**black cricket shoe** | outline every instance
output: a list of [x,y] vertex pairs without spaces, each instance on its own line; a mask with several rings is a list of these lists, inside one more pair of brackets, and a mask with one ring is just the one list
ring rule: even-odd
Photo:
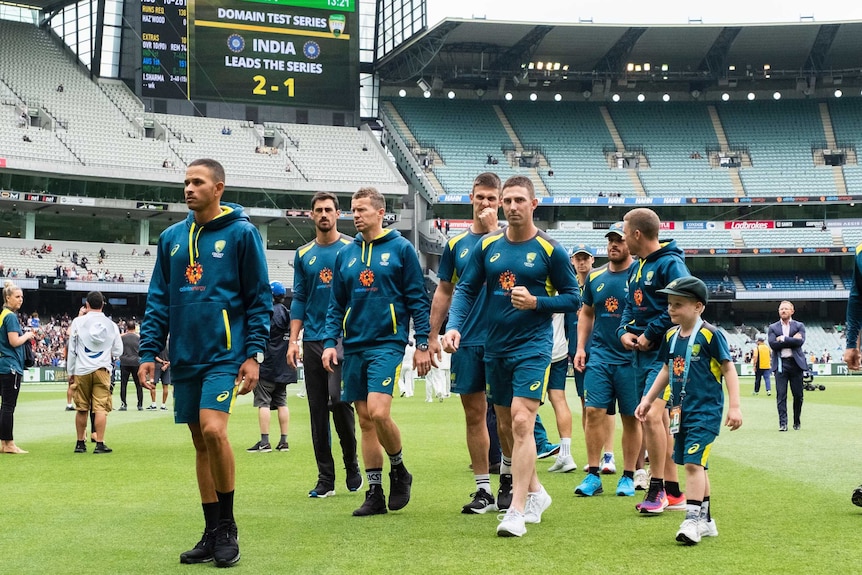
[[462,514],[483,514],[490,511],[496,511],[497,509],[493,495],[492,495],[483,489],[479,489],[470,496],[474,499],[462,508]]
[[213,551],[213,557],[216,567],[230,567],[236,564],[240,559],[240,552],[238,544],[238,531],[236,523],[231,520],[225,520],[220,522],[215,531],[215,541]]
[[96,447],[94,448],[93,453],[96,454],[111,453],[113,450],[103,443],[97,443]]
[[85,453],[87,452],[87,448],[86,443],[84,440],[78,440],[76,443],[75,450],[74,448],[74,453]]
[[500,485],[497,496],[497,509],[501,511],[507,510],[511,505],[513,496],[512,493],[512,474],[500,474]]
[[207,563],[213,561],[213,551],[215,544],[215,530],[207,531],[205,530],[200,541],[190,550],[180,554],[180,564],[192,564]]
[[387,509],[385,501],[385,495],[381,486],[376,484],[371,486],[366,493],[366,497],[364,503],[357,509],[353,511],[353,516],[367,516],[387,513]]
[[336,492],[333,485],[324,483],[319,480],[317,484],[309,493],[309,498],[325,498],[330,496],[334,496]]
[[363,485],[364,480],[357,464],[355,463],[346,467],[346,486],[350,492],[357,492]]
[[851,499],[852,502],[855,506],[862,507],[862,484],[853,491]]
[[402,466],[393,469],[390,473],[390,493],[388,506],[390,510],[395,511],[403,508],[409,503],[413,476]]

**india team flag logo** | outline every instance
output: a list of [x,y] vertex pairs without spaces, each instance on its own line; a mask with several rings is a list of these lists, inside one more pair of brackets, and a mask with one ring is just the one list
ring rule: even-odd
[[330,30],[333,35],[337,38],[343,33],[346,27],[346,16],[342,14],[334,14],[329,17],[328,21]]

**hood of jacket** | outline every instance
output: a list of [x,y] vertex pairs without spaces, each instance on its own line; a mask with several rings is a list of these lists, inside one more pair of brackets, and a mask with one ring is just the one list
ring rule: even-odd
[[195,222],[194,211],[189,211],[185,221],[186,227],[190,228],[194,225],[199,228],[204,227],[210,230],[220,229],[239,219],[249,220],[249,216],[243,212],[243,207],[237,204],[226,202],[222,202],[220,205],[222,211],[219,216],[201,226]]
[[645,261],[653,261],[661,257],[668,255],[675,257],[682,261],[685,259],[683,250],[677,246],[676,241],[671,239],[672,240],[659,240],[660,244],[660,248],[647,256]]

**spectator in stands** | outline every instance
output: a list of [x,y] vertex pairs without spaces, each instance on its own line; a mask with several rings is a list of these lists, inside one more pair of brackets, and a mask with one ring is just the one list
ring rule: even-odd
[[553,169],[549,169],[548,172],[548,176],[550,177],[554,177],[554,173]]
[[364,151],[368,151],[368,148],[367,143],[363,143],[362,150]]
[[444,230],[446,235],[448,235],[450,230],[450,223],[448,219],[444,221]]
[[24,134],[22,139],[23,139],[24,142],[33,142],[27,134]]
[[99,257],[103,259],[107,258],[106,257],[106,251],[104,248],[100,248],[99,253]]
[[229,128],[230,127],[224,126],[221,131],[221,134],[224,135],[230,135],[232,134],[232,130]]
[[144,256],[150,256],[151,254],[149,248],[145,248],[144,252],[143,253]]
[[773,287],[771,281],[767,281],[765,285],[765,288],[768,289],[772,289]]
[[57,87],[56,91],[61,93],[64,92],[64,86],[61,82]]
[[122,274],[123,273],[120,273],[116,280],[118,282],[125,282],[124,278]]
[[779,431],[787,431],[787,411],[786,404],[788,383],[793,397],[793,428],[798,431],[801,426],[801,412],[803,401],[803,373],[809,368],[803,350],[806,337],[806,333],[804,324],[792,318],[795,309],[792,303],[788,301],[781,301],[779,308],[779,314],[780,320],[770,325],[767,332],[769,345],[773,349],[772,368],[775,373],[777,398],[777,406],[779,418]]

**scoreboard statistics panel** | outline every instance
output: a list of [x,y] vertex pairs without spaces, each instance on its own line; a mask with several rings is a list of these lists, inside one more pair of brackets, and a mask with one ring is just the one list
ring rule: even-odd
[[[143,96],[188,98],[193,99],[350,110],[355,109],[358,95],[358,14],[355,0],[191,0],[180,10],[175,7],[186,0],[142,0],[143,64]],[[188,66],[175,63],[188,49]],[[186,68],[188,73],[171,73]],[[162,30],[150,30],[154,26],[162,26]],[[152,7],[157,13],[144,12]],[[153,71],[158,64],[160,72]]]

